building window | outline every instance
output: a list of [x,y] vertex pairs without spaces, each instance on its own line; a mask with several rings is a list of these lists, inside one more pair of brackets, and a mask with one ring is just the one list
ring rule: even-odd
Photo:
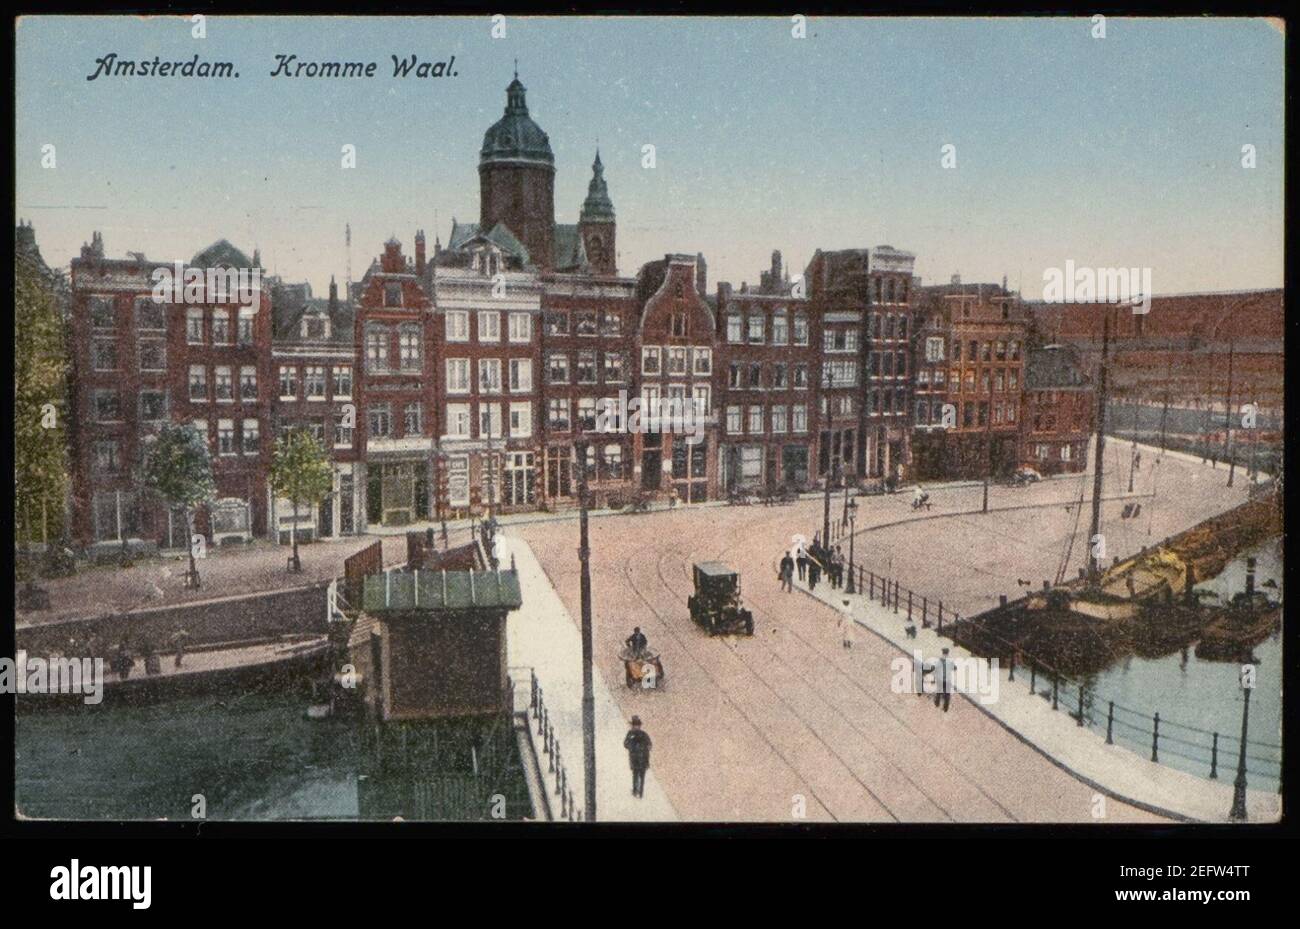
[[742,342],[742,331],[743,321],[741,315],[733,313],[728,315],[727,320],[727,341],[730,343],[738,343]]
[[772,344],[777,345],[783,345],[788,344],[789,338],[789,328],[787,315],[784,310],[779,310],[773,315],[772,326]]
[[165,420],[167,416],[167,393],[159,391],[142,391],[140,395],[140,419],[144,422],[157,422]]
[[605,311],[602,315],[602,320],[601,325],[602,331],[602,335],[612,337],[621,335],[622,329],[622,319],[620,314],[616,311]]
[[220,402],[231,402],[234,398],[234,390],[232,369],[227,366],[218,366],[214,370],[215,399]]
[[478,373],[478,388],[480,393],[496,394],[502,392],[502,359],[481,359],[477,361]]
[[235,444],[234,425],[233,420],[227,419],[220,419],[218,423],[217,441],[218,455],[227,456],[238,454]]
[[772,365],[772,380],[771,387],[775,390],[785,389],[789,387],[788,376],[788,367],[786,363],[776,363]]
[[229,312],[222,310],[214,310],[212,323],[213,345],[230,345],[232,340],[231,322]]
[[453,394],[470,393],[470,379],[469,368],[470,362],[468,358],[448,358],[446,362],[446,391]]
[[830,388],[852,387],[858,384],[856,361],[825,361],[823,365],[823,387]]
[[420,371],[422,366],[422,351],[419,327],[409,326],[403,326],[399,331],[399,352],[401,371]]
[[549,336],[566,336],[569,331],[569,318],[567,312],[559,311],[547,311],[544,315],[544,320],[545,334]]
[[279,370],[280,392],[281,399],[296,399],[297,395],[297,368],[289,366],[281,366]]
[[466,403],[453,403],[446,406],[447,414],[446,422],[447,436],[455,438],[470,438],[470,405]]
[[469,331],[468,311],[447,311],[445,325],[446,333],[446,340],[450,342],[469,342]]
[[793,387],[796,389],[807,389],[809,386],[809,367],[806,363],[795,364],[793,371]]
[[692,397],[694,404],[695,416],[700,417],[707,416],[710,410],[710,398],[711,390],[709,386],[705,385],[698,385],[692,388]]
[[512,402],[509,407],[510,415],[510,436],[514,438],[527,438],[532,436],[532,427],[531,404],[527,402]]
[[510,388],[511,392],[530,392],[532,388],[532,380],[531,359],[516,359],[509,360],[509,368]]
[[159,339],[142,339],[139,344],[139,362],[141,371],[152,372],[164,371],[166,367],[166,361],[165,342]]
[[742,377],[743,367],[741,363],[733,361],[729,363],[728,370],[728,387],[734,389],[742,387]]
[[191,401],[202,402],[207,400],[207,381],[206,368],[201,365],[191,365],[189,369],[189,397]]
[[92,342],[92,355],[93,369],[97,371],[116,371],[118,366],[117,353],[117,344],[115,340],[108,340],[100,339]]
[[244,455],[254,456],[259,453],[260,431],[259,421],[255,418],[247,418],[243,420],[242,441],[242,450]]
[[642,348],[642,373],[648,375],[657,375],[661,374],[661,366],[660,349],[657,347],[650,346]]
[[403,306],[403,295],[401,283],[389,283],[384,285],[384,307],[399,308]]
[[699,347],[692,349],[693,363],[693,374],[701,376],[710,376],[712,372],[712,353],[710,348]]
[[761,434],[763,431],[763,407],[760,405],[753,405],[748,407],[748,416],[747,431],[752,434]]
[[121,465],[119,441],[114,440],[95,441],[94,450],[95,471],[100,473],[111,474],[117,473]]
[[148,297],[136,298],[135,305],[137,328],[141,330],[166,330],[166,311],[165,304],[157,302]]
[[547,382],[551,384],[567,384],[569,376],[568,365],[568,355],[560,353],[552,353],[547,355]]
[[593,311],[582,311],[575,314],[575,334],[579,336],[596,336],[598,333],[598,328],[597,313]]
[[92,328],[110,330],[116,327],[116,319],[115,304],[112,298],[106,297],[91,297],[89,301],[89,313]]
[[587,432],[592,431],[596,428],[597,402],[595,398],[585,397],[577,399],[577,422],[579,431]]
[[745,387],[752,389],[761,389],[762,385],[762,364],[755,362],[748,365],[748,375]]
[[944,361],[944,339],[941,337],[929,337],[926,339],[925,356],[925,360],[931,363]]
[[392,435],[392,424],[391,405],[387,403],[371,404],[368,409],[368,417],[369,437],[374,438],[385,438]]
[[569,402],[567,398],[553,398],[548,401],[548,429],[555,432],[568,432],[570,428]]
[[490,342],[495,343],[501,341],[501,313],[493,311],[478,311],[478,339],[480,343]]
[[605,352],[604,357],[604,379],[606,383],[622,383],[624,379],[623,355],[619,352]]
[[808,321],[806,315],[800,313],[795,315],[793,319],[793,326],[794,344],[798,346],[807,346],[809,343],[809,332]]
[[337,366],[332,369],[332,395],[334,399],[345,399],[351,397],[352,383],[352,366]]
[[388,371],[389,361],[389,331],[384,328],[375,327],[367,329],[365,334],[366,346],[367,369],[373,372],[382,373]]
[[668,374],[671,376],[685,376],[687,373],[687,366],[688,350],[685,348],[671,347],[667,349],[668,361]]
[[[252,309],[241,309],[238,319],[238,331],[237,336],[240,346],[247,346],[252,344],[254,340],[254,322],[256,311]],[[326,321],[326,335],[328,335],[328,321]]]
[[409,437],[420,436],[424,435],[424,428],[422,410],[422,405],[418,401],[405,404],[403,418],[404,418],[403,431],[404,435]]
[[597,382],[597,366],[596,353],[592,351],[578,352],[576,370],[576,384],[593,384]]
[[765,335],[765,324],[764,315],[752,313],[747,318],[747,342],[751,344],[763,344]]
[[500,403],[485,403],[478,405],[478,438],[483,439],[487,438],[500,439],[500,426],[502,422],[500,418]]
[[806,405],[799,404],[791,407],[791,431],[795,433],[807,433],[807,409]]
[[531,341],[531,315],[527,313],[511,312],[509,316],[509,341],[513,343],[527,343]]
[[733,434],[740,434],[742,431],[742,408],[738,405],[731,405],[726,408],[726,428],[728,433]]
[[783,433],[787,432],[788,426],[787,416],[789,411],[785,405],[774,405],[771,409],[771,431],[774,433]]
[[683,313],[673,313],[671,321],[671,332],[674,337],[687,337],[687,314]]
[[346,412],[335,412],[333,418],[333,443],[336,448],[350,448],[354,440],[354,427],[351,423],[350,414]]

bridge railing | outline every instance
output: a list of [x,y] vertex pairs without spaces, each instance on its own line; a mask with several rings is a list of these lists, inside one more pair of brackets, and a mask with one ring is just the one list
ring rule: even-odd
[[516,714],[524,714],[528,727],[527,731],[537,757],[545,789],[559,799],[559,818],[568,821],[582,821],[582,812],[576,805],[566,764],[545,699],[544,688],[532,667],[513,666],[508,670],[512,697],[512,708]]

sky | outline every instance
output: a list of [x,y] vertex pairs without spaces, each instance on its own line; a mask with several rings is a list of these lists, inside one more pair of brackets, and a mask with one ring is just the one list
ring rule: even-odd
[[[756,282],[777,248],[797,274],[816,250],[889,245],[912,252],[923,283],[1002,280],[1036,297],[1048,267],[1151,267],[1155,293],[1279,287],[1283,278],[1284,38],[1276,24],[1260,19],[1107,19],[1102,39],[1089,19],[808,18],[805,38],[794,38],[791,17],[679,18],[506,18],[501,39],[486,16],[443,18],[209,17],[201,40],[187,17],[25,17],[18,22],[16,60],[16,216],[32,222],[45,260],[64,267],[98,229],[110,257],[137,251],[159,260],[185,259],[224,237],[288,280],[308,280],[319,295],[348,272],[344,226],[351,223],[354,279],[394,234],[411,254],[417,227],[446,243],[452,220],[478,221],[478,153],[485,130],[501,116],[516,57],[531,115],[548,134],[555,157],[556,221],[576,223],[598,144],[618,222],[619,270],[626,275],[669,252],[704,253],[710,281]],[[125,59],[231,61],[238,79],[104,77],[88,82],[97,58],[111,52]],[[374,79],[272,78],[277,53],[309,61],[375,61]],[[455,56],[453,78],[393,78],[391,55],[437,62]],[[356,168],[341,168],[343,145],[356,145]],[[1256,167],[1242,168],[1242,146],[1254,145]],[[954,146],[955,168],[942,165],[946,145]],[[645,145],[654,145],[655,166],[644,166]]]

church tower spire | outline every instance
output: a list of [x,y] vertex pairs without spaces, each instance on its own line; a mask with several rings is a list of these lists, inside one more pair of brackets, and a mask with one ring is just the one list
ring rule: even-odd
[[597,148],[587,195],[582,205],[579,218],[579,231],[589,263],[593,272],[600,274],[616,275],[616,222],[614,209],[603,174],[604,168]]

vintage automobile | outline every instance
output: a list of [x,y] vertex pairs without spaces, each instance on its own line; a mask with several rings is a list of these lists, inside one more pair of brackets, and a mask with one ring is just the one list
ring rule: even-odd
[[743,608],[740,593],[740,577],[735,570],[720,562],[702,562],[694,565],[693,571],[695,592],[688,600],[688,606],[693,620],[712,635],[738,634],[753,635],[753,617],[750,611]]

